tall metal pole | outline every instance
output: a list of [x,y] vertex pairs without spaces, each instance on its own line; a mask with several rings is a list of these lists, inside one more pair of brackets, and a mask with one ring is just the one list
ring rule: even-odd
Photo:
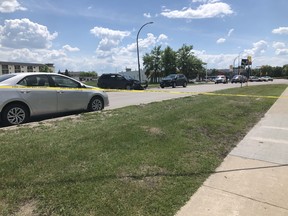
[[136,42],[137,44],[137,54],[138,62],[138,66],[139,80],[141,84],[141,80],[140,65],[139,53],[139,49],[138,40],[139,34],[143,27],[149,24],[153,24],[153,22],[147,22],[149,23],[144,23],[146,24],[142,25],[137,34]]

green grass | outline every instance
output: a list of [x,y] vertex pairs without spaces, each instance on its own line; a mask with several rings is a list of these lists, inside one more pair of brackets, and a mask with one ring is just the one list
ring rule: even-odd
[[[244,137],[247,132],[265,113],[276,100],[272,98],[254,97],[234,97],[222,95],[199,95],[179,99],[94,113],[87,113],[76,119],[68,119],[48,124],[43,123],[36,127],[30,128],[21,126],[16,130],[0,130],[1,143],[0,148],[0,215],[20,215],[24,211],[34,211],[35,215],[161,215],[174,215],[177,211],[201,185],[204,181],[217,167],[234,146]],[[283,85],[265,85],[225,90],[220,93],[279,96],[287,86]]]

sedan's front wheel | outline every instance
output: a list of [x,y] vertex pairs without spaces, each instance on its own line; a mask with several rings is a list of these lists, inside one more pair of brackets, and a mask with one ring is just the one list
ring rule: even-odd
[[93,97],[90,101],[90,102],[88,106],[89,111],[98,111],[103,109],[104,107],[104,103],[102,98],[98,97]]
[[3,120],[6,125],[18,125],[26,122],[29,118],[29,113],[27,107],[21,104],[11,104],[6,107],[3,112],[2,117]]

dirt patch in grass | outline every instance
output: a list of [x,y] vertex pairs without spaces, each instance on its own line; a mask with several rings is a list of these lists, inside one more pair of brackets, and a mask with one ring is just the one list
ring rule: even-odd
[[161,128],[153,127],[144,126],[142,127],[147,133],[148,131],[149,135],[163,135],[165,134]]
[[32,200],[33,201],[30,201],[26,203],[21,206],[20,205],[19,211],[18,211],[13,215],[18,216],[35,216],[39,215],[34,212],[37,210],[36,205],[36,201]]

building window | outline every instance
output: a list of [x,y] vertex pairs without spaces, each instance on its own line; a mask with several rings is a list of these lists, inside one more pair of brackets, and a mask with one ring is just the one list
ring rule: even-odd
[[8,65],[2,65],[2,74],[8,74],[9,72]]
[[21,71],[20,65],[14,65],[15,73],[20,73]]
[[33,72],[33,66],[27,66],[27,72]]

